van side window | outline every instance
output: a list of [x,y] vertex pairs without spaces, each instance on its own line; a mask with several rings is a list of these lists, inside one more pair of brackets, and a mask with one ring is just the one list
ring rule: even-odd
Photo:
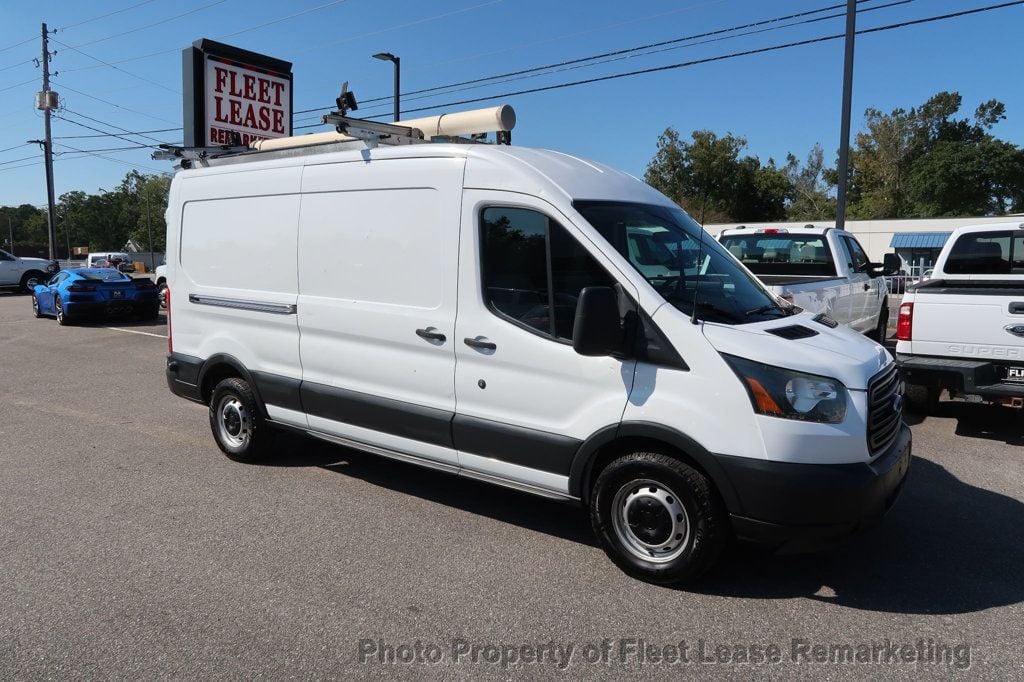
[[589,286],[612,286],[616,283],[604,270],[563,227],[543,214],[529,209],[493,207],[483,210],[481,221],[481,257],[484,301],[490,309],[516,323],[557,339],[571,340],[577,302],[582,289]]

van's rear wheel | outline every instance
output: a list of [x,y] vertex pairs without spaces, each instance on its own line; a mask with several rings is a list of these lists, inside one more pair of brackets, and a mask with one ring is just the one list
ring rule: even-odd
[[272,435],[258,408],[254,394],[247,382],[238,378],[228,378],[219,382],[213,391],[209,405],[209,416],[211,428],[214,438],[220,448],[228,457],[241,462],[254,462],[260,460],[267,452]]
[[728,539],[728,522],[724,506],[705,474],[678,460],[658,453],[634,452],[614,460],[600,474],[594,486],[590,507],[593,529],[608,556],[624,571],[640,579],[659,584],[681,584],[695,580],[717,561]]

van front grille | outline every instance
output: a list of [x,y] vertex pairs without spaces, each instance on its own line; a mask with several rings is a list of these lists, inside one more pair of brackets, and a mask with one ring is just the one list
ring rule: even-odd
[[896,369],[896,364],[892,363],[889,367],[874,377],[869,384],[868,403],[867,446],[873,458],[884,451],[891,445],[898,435],[902,421],[903,393],[903,386]]

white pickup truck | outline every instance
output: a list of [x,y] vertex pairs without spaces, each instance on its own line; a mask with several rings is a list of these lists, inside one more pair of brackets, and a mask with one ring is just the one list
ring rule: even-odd
[[934,408],[943,390],[972,402],[986,401],[1017,407],[1024,405],[1024,223],[999,223],[958,228],[947,241],[928,280],[908,288],[899,309],[897,328],[897,362],[906,384],[908,405],[924,413]]
[[24,291],[29,291],[33,280],[41,282],[47,277],[47,273],[52,270],[52,263],[46,260],[37,258],[23,258],[15,256],[3,250],[0,250],[0,288],[17,287]]
[[803,309],[826,314],[838,322],[865,334],[880,343],[885,340],[888,321],[887,289],[882,265],[870,262],[864,250],[851,234],[829,227],[806,226],[802,228],[753,228],[741,227],[724,230],[718,237],[719,241],[775,294]]

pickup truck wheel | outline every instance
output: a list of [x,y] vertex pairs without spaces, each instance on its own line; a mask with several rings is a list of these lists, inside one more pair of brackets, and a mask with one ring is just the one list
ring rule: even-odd
[[247,382],[241,379],[232,377],[223,380],[214,388],[209,405],[209,419],[214,438],[221,450],[230,458],[240,462],[251,463],[259,461],[266,455],[272,435],[268,426],[260,413],[253,391]]
[[887,304],[883,304],[878,317],[876,328],[869,335],[870,338],[880,344],[884,344],[888,336],[888,325],[889,313]]
[[43,272],[35,271],[27,271],[22,277],[20,281],[20,290],[26,293],[32,293],[34,287],[44,276]]
[[905,387],[904,397],[908,411],[922,415],[928,415],[934,412],[938,406],[940,390],[936,387],[916,384],[907,384]]
[[597,476],[590,504],[590,512],[593,529],[607,555],[626,573],[651,583],[679,585],[694,581],[717,561],[729,537],[727,516],[723,505],[711,483],[704,474],[677,459],[659,453],[632,452],[613,461]]
[[161,279],[157,282],[159,302],[159,307],[162,309],[166,309],[166,293],[167,285],[165,280]]

